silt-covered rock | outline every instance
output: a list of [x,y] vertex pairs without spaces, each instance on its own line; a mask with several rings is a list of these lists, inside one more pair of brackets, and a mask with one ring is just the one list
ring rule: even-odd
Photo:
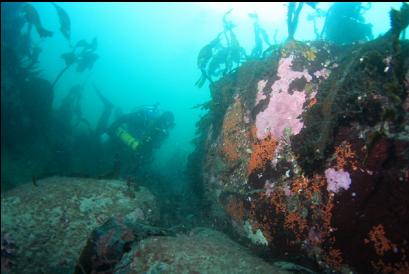
[[2,193],[1,202],[1,231],[11,238],[15,247],[15,254],[12,266],[9,273],[73,273],[76,262],[91,232],[113,216],[131,221],[138,220],[153,224],[159,217],[155,198],[146,188],[140,187],[137,192],[124,181],[114,180],[102,180],[60,177],[53,177],[36,181],[35,184],[24,184],[8,192]]

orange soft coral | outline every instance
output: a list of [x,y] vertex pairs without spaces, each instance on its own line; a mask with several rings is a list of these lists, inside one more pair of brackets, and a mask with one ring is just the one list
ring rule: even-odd
[[[297,177],[292,183],[291,192],[294,194],[299,194],[303,191],[306,191],[309,185],[309,183],[308,179],[303,176],[299,177]],[[310,198],[312,197],[307,197]]]
[[338,170],[344,170],[347,165],[347,164],[351,165],[352,169],[355,170],[358,168],[358,163],[356,159],[356,155],[354,151],[352,151],[351,146],[351,144],[345,142],[335,148],[335,152],[336,156],[337,166],[336,166]]
[[269,161],[273,160],[276,148],[278,143],[275,139],[270,136],[261,141],[255,141],[257,142],[252,145],[252,152],[248,165],[248,174],[250,174],[256,170],[259,169],[263,168],[265,164]]
[[235,221],[240,222],[244,219],[245,211],[244,203],[242,200],[234,199],[230,199],[225,206],[225,209],[227,212]]
[[230,164],[236,161],[240,158],[239,152],[240,142],[243,137],[241,132],[240,132],[243,125],[243,116],[244,108],[241,102],[240,97],[237,96],[234,103],[231,108],[229,108],[225,116],[223,123],[223,129],[222,150],[224,155]]
[[369,237],[369,241],[368,239],[363,240],[367,245],[369,242],[373,242],[376,253],[380,256],[383,256],[385,252],[391,250],[397,246],[393,244],[392,244],[390,240],[385,236],[384,226],[381,224],[378,225],[373,227],[371,231],[368,233]]
[[296,240],[299,241],[302,239],[302,235],[304,231],[308,228],[307,221],[303,218],[302,218],[298,213],[294,212],[285,216],[285,222],[284,226],[289,230],[293,232],[296,237]]
[[321,193],[322,189],[322,188],[326,183],[325,178],[321,176],[315,174],[314,178],[310,179],[307,178],[303,176],[297,177],[292,181],[291,186],[291,193],[295,195],[304,195],[307,199],[312,200],[315,194],[320,193]]
[[338,271],[341,269],[342,263],[343,262],[342,253],[339,249],[330,249],[327,255],[324,255],[323,258],[326,263],[333,268]]
[[328,200],[324,207],[322,212],[323,214],[323,227],[326,233],[329,234],[330,231],[331,233],[332,228],[331,224],[332,216],[332,212],[334,205],[333,200],[333,196],[329,196]]

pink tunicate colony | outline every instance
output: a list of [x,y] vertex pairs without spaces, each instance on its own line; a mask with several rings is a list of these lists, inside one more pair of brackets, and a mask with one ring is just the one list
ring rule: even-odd
[[297,118],[302,112],[302,107],[305,101],[305,93],[295,91],[293,95],[283,92],[275,94],[271,99],[267,108],[256,117],[257,137],[262,140],[270,134],[276,139],[280,139],[283,135],[285,128],[291,128],[291,132],[294,134],[298,134],[303,127],[303,123]]
[[338,193],[341,189],[345,189],[345,190],[349,189],[351,183],[351,179],[349,173],[342,170],[338,171],[332,168],[329,168],[325,170],[325,176],[327,180],[327,190],[330,192]]
[[314,75],[318,78],[322,78],[327,79],[329,77],[330,71],[328,69],[324,68],[322,69],[315,72],[314,71]]
[[[262,140],[271,134],[274,138],[279,139],[283,136],[283,130],[290,127],[292,134],[298,134],[304,125],[298,117],[302,114],[304,104],[306,100],[306,95],[305,91],[294,91],[293,94],[289,94],[288,90],[290,85],[294,80],[304,78],[309,83],[312,79],[305,68],[304,71],[295,71],[291,69],[294,56],[290,55],[289,57],[280,59],[277,75],[280,78],[274,82],[271,88],[269,103],[266,109],[258,114],[256,118],[257,138]],[[266,96],[262,92],[266,82],[262,80],[258,84],[258,91],[256,99],[257,103]]]

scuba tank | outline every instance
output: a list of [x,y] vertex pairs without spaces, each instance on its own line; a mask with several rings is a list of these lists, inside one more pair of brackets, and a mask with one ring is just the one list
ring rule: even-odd
[[120,140],[125,144],[132,148],[134,150],[135,150],[139,147],[140,143],[137,139],[136,139],[128,132],[121,126],[116,129],[115,133]]

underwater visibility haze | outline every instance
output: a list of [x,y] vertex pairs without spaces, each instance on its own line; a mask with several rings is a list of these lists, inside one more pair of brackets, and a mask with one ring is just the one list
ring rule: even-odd
[[1,2],[1,273],[409,273],[409,43],[407,37],[409,6],[406,2],[261,2],[135,3]]

